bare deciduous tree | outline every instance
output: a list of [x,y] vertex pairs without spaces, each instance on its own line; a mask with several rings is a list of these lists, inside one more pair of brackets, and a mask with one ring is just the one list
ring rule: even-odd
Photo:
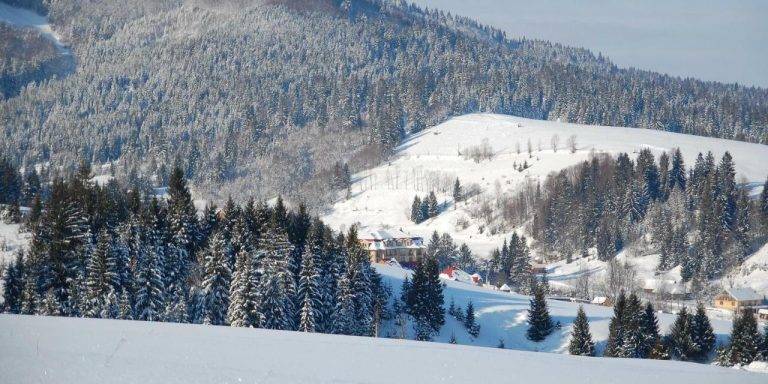
[[559,143],[559,136],[556,134],[555,134],[551,137],[550,141],[552,150],[556,153],[558,149]]
[[567,140],[567,145],[569,148],[572,154],[576,152],[577,150],[577,136],[575,135],[570,135]]

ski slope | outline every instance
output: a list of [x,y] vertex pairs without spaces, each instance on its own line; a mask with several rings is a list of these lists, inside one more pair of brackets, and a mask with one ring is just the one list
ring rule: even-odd
[[646,384],[713,383],[754,384],[765,383],[766,376],[739,370],[687,363],[664,361],[590,358],[400,340],[366,338],[238,328],[129,321],[0,315],[0,383],[161,383],[165,384],[182,383],[319,383],[486,383],[503,382],[514,383],[533,382],[542,384],[601,383]]
[[[477,197],[454,208],[451,196],[453,181],[458,177],[463,185],[477,184],[486,198],[495,198],[497,191],[503,193],[513,191],[527,180],[543,180],[548,174],[587,160],[593,151],[614,154],[624,152],[634,155],[644,148],[650,148],[657,156],[678,146],[684,155],[687,168],[692,166],[698,153],[712,151],[718,160],[727,150],[734,156],[738,179],[759,189],[768,174],[768,146],[764,145],[645,129],[593,126],[527,119],[511,116],[488,114],[472,114],[454,118],[411,136],[399,147],[391,160],[377,167],[355,174],[349,200],[343,197],[326,212],[323,218],[331,226],[342,229],[355,222],[365,227],[398,228],[427,238],[434,231],[450,233],[458,243],[465,242],[479,256],[484,257],[501,243],[510,232],[490,234],[487,228],[480,234],[481,223],[470,216],[470,207]],[[425,197],[432,189],[436,192],[439,201],[446,204],[440,216],[415,225],[408,217],[415,194]],[[471,146],[480,145],[485,141],[493,148],[494,158],[477,163],[458,154]],[[572,154],[565,143],[572,134],[576,137],[577,151]],[[519,173],[513,166],[527,161],[531,167]],[[559,137],[559,149],[555,152],[550,144],[554,134]],[[526,152],[529,140],[533,149],[531,158]],[[463,229],[462,222],[466,222],[470,225]]]

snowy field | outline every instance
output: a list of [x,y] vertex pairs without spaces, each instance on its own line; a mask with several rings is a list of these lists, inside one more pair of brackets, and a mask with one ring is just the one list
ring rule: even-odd
[[738,384],[765,383],[766,376],[733,369],[687,363],[630,359],[585,358],[543,353],[536,353],[400,340],[365,338],[223,327],[127,321],[0,315],[0,382],[5,383],[172,383],[435,383],[526,383],[555,384],[566,383],[679,384],[683,383],[712,384],[729,383]]
[[4,22],[15,26],[33,28],[37,30],[43,35],[52,40],[65,55],[70,53],[63,41],[61,36],[54,30],[48,22],[46,17],[39,14],[31,10],[12,6],[0,1],[0,22]]
[[[428,238],[434,230],[449,233],[458,244],[467,243],[477,256],[485,257],[512,233],[507,230],[493,234],[485,227],[481,233],[482,221],[469,214],[481,199],[493,199],[500,193],[513,192],[527,180],[543,180],[548,174],[587,160],[591,153],[628,153],[633,157],[643,148],[650,148],[656,156],[679,146],[684,156],[687,168],[692,167],[699,152],[712,151],[717,160],[728,150],[736,163],[737,181],[753,187],[752,194],[758,193],[768,174],[768,146],[729,140],[643,129],[594,126],[525,119],[512,116],[485,114],[473,114],[455,118],[408,138],[398,149],[392,160],[375,168],[354,174],[350,199],[341,198],[323,217],[326,223],[338,229],[344,229],[354,222],[365,228],[395,228]],[[411,204],[416,193],[422,198],[434,189],[443,206],[442,214],[419,224],[413,223],[409,218]],[[455,207],[451,195],[453,181],[458,177],[465,187],[475,183],[482,190],[481,194]],[[467,148],[481,145],[487,142],[494,152],[493,159],[477,162],[460,155]],[[768,276],[768,255],[755,261],[756,278],[750,278],[745,283],[768,293],[768,283],[761,284],[760,277]],[[550,265],[554,281],[566,281],[582,266],[578,264],[564,265]],[[640,278],[651,277],[655,263],[652,258],[633,261],[651,274]],[[594,271],[604,270],[605,264],[593,259],[584,267]],[[575,136],[577,150],[572,154],[566,143],[570,136]],[[558,151],[552,150],[551,139],[556,134],[559,139]],[[516,171],[515,166],[525,162],[531,167],[522,172]],[[528,141],[532,148],[532,156],[527,153]]]
[[[465,308],[471,299],[476,311],[477,321],[481,328],[480,335],[476,338],[471,337],[462,324],[446,314],[446,324],[434,341],[448,343],[453,333],[460,344],[489,347],[496,347],[502,339],[505,347],[509,349],[567,354],[568,345],[570,338],[571,326],[575,318],[579,304],[554,300],[548,300],[549,311],[553,321],[562,323],[562,328],[557,330],[544,341],[539,343],[529,341],[525,335],[528,325],[526,321],[530,297],[516,294],[497,291],[460,282],[447,281],[444,295],[446,310],[451,300],[458,306]],[[613,308],[596,305],[585,304],[584,308],[590,322],[590,327],[598,354],[602,353],[608,338],[608,326],[613,313]],[[383,275],[386,282],[392,287],[394,296],[399,296],[403,279],[409,272],[396,267],[377,265],[374,267]],[[719,320],[712,318],[712,325],[719,341],[727,341],[732,327],[730,320]],[[660,332],[666,335],[675,319],[675,315],[662,313],[658,313]],[[401,336],[401,331],[388,324],[382,333],[383,336]],[[413,338],[412,327],[408,325],[406,337]]]
[[[768,174],[768,146],[757,144],[644,129],[594,126],[525,119],[512,116],[485,114],[473,114],[455,118],[410,137],[400,146],[392,160],[380,166],[354,175],[350,199],[341,198],[322,218],[331,226],[342,228],[356,222],[365,227],[384,227],[399,228],[426,237],[434,230],[450,233],[459,243],[466,242],[479,256],[485,256],[494,248],[499,247],[506,233],[497,235],[479,234],[478,224],[470,218],[463,202],[454,210],[451,195],[452,182],[458,177],[464,186],[477,183],[486,195],[494,196],[498,187],[501,192],[512,191],[526,180],[543,180],[548,174],[587,160],[593,151],[614,154],[625,152],[632,155],[644,148],[650,148],[657,156],[678,146],[685,158],[686,167],[692,166],[698,153],[712,151],[718,161],[725,151],[730,151],[736,164],[737,179],[757,186],[762,184]],[[422,197],[434,189],[439,201],[447,204],[441,215],[417,225],[410,221],[408,216],[414,196],[418,194]],[[481,145],[485,141],[493,148],[494,158],[477,163],[458,154],[468,147]],[[577,153],[571,153],[565,142],[571,135],[576,135]],[[516,171],[513,165],[527,162],[532,166],[523,172]],[[550,140],[554,134],[560,138],[557,152],[553,151]],[[463,230],[457,223],[466,218],[471,225]],[[530,140],[533,149],[532,158],[527,154],[527,144]]]

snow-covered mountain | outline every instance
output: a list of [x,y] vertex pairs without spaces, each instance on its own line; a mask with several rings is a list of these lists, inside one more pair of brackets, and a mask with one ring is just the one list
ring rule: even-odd
[[589,358],[400,340],[380,339],[223,327],[127,321],[0,315],[0,359],[0,383],[40,382],[51,383],[230,383],[444,383],[534,382],[539,383],[607,383],[620,381],[625,384],[729,383],[754,384],[766,382],[764,375],[730,369],[671,361]]

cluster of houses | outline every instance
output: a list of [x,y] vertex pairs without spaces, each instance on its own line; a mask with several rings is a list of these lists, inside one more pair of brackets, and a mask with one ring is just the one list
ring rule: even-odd
[[[407,233],[401,229],[393,230],[380,229],[373,231],[362,231],[359,235],[360,242],[369,253],[371,263],[388,263],[411,267],[426,253],[426,245],[423,238]],[[738,312],[748,309],[752,309],[760,320],[768,321],[768,303],[765,296],[758,293],[750,288],[726,288],[714,298],[713,307]],[[658,278],[646,280],[643,289],[646,294],[664,300],[690,300],[692,296],[685,283],[677,281]],[[440,277],[447,280],[459,281],[476,285],[483,285],[480,275],[467,273],[452,266],[442,271]],[[611,306],[613,301],[606,297],[597,297],[592,300],[592,304]],[[546,274],[546,265],[538,263],[532,266],[534,274]],[[504,286],[499,289],[505,291],[510,291],[510,287]]]

